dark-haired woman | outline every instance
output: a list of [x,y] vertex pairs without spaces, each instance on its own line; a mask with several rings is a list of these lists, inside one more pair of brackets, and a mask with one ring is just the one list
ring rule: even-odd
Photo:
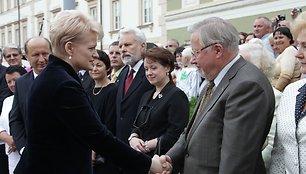
[[286,27],[281,27],[277,29],[273,32],[273,33],[275,52],[279,54],[279,55],[276,60],[274,77],[272,81],[272,85],[279,91],[283,91],[284,89],[287,85],[300,79],[301,74],[300,71],[300,64],[294,55],[298,52],[295,46],[293,46],[294,41],[290,29]]
[[[107,77],[110,72],[110,60],[108,55],[103,51],[97,49],[98,57],[94,58],[93,65],[93,69],[89,73],[91,77],[95,83],[94,87],[87,92],[92,101],[93,104],[96,111],[100,117],[102,123],[113,133],[115,132],[115,118],[116,120],[115,111],[115,103],[116,93],[117,89],[114,83],[111,83],[109,78]],[[94,174],[111,173],[116,173],[116,167],[111,163],[103,158],[101,155],[93,153],[93,168]]]
[[129,143],[131,147],[141,152],[152,156],[155,154],[161,155],[166,153],[174,144],[188,122],[189,107],[187,98],[184,92],[175,86],[169,75],[174,68],[174,56],[167,50],[163,48],[154,48],[147,51],[144,57],[144,63],[145,73],[148,80],[155,88],[145,93],[141,99],[136,118],[133,127],[132,132],[129,138]]

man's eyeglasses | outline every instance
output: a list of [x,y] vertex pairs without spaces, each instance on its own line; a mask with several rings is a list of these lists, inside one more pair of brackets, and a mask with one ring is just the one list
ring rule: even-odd
[[195,51],[191,51],[193,52],[193,56],[198,57],[198,56],[201,52],[202,51],[207,48],[216,44],[219,44],[217,43],[211,43],[213,44],[209,44],[204,47],[202,47],[202,48]]

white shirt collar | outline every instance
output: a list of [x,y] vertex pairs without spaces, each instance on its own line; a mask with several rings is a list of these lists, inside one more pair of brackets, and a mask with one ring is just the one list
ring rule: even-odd
[[[134,70],[133,77],[133,79],[142,65],[143,63],[143,59],[141,59],[134,65],[133,70]],[[129,70],[132,68],[129,64]]]
[[34,77],[35,80],[36,78],[38,75],[39,74],[35,73],[34,69],[32,70]]
[[233,59],[222,69],[214,80],[215,86],[216,88],[220,83],[221,81],[228,71],[233,65],[240,57],[239,53],[234,59]]

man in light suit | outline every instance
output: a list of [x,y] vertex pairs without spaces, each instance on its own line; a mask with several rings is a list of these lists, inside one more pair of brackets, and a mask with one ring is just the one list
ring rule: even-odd
[[15,86],[15,92],[13,104],[12,109],[9,116],[9,121],[11,136],[12,134],[16,147],[21,154],[26,144],[26,134],[27,130],[25,129],[26,111],[26,100],[28,92],[34,80],[41,72],[46,66],[48,61],[48,57],[51,52],[51,46],[50,42],[46,38],[40,37],[34,37],[27,40],[25,44],[25,53],[28,60],[33,70],[24,75],[17,80]]
[[238,43],[239,39],[237,30],[230,24],[220,18],[214,17],[203,20],[190,28],[191,34],[191,45],[198,65],[204,73],[209,85],[212,82],[216,85],[212,89],[212,93],[210,98],[206,100],[204,105],[200,108],[200,102],[206,92],[208,85],[205,86],[196,107],[191,121],[174,146],[160,159],[169,170],[180,171],[186,174],[200,173],[205,174],[262,174],[266,173],[261,153],[262,146],[269,131],[273,116],[274,110],[274,97],[272,88],[267,78],[253,65],[245,61],[238,53]]
[[[129,135],[130,135],[133,123],[135,119],[137,113],[137,109],[140,101],[141,96],[147,91],[153,88],[153,87],[148,81],[145,75],[142,56],[146,49],[146,39],[144,33],[140,29],[136,28],[125,28],[119,31],[119,47],[124,64],[128,65],[122,71],[117,80],[118,86],[118,90],[116,100],[116,113],[117,117],[116,122],[116,135],[119,139],[128,144]],[[126,82],[132,68],[134,70],[133,79],[129,87],[126,86]]]

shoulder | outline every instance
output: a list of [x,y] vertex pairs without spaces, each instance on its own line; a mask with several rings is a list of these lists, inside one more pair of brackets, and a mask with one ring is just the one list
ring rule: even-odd
[[4,99],[3,103],[5,103],[3,104],[4,106],[6,102],[7,103],[12,103],[14,98],[14,95],[10,96]]
[[288,85],[287,86],[284,90],[283,93],[284,95],[288,93],[294,92],[298,92],[298,89],[302,87],[302,86],[306,84],[306,79],[301,79],[301,80],[291,83]]
[[167,94],[170,100],[177,101],[181,101],[182,98],[184,101],[184,99],[188,101],[188,99],[185,93],[179,88],[175,86],[173,86],[168,90]]

